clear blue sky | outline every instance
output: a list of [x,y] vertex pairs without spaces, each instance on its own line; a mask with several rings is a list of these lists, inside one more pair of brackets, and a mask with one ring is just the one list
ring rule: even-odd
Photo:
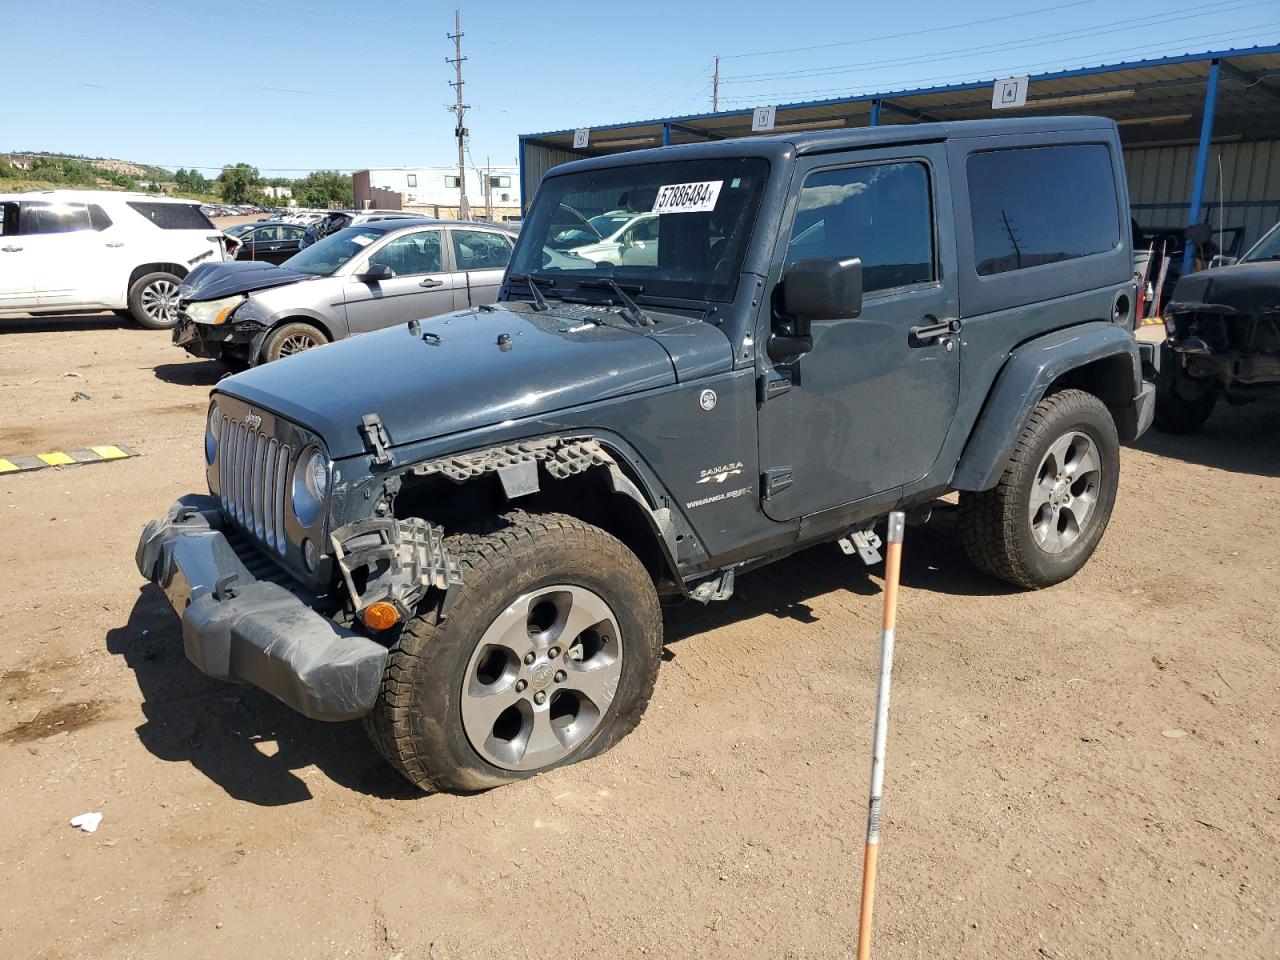
[[[793,2],[503,2],[462,4],[468,121],[474,162],[515,163],[517,134],[710,110],[712,57],[722,55],[722,107],[749,106],[1023,73],[1152,56],[1280,41],[1280,4],[1275,0],[1166,0],[1143,4],[1098,0],[1030,0],[1014,5],[921,0],[901,3]],[[450,65],[454,3],[415,0],[215,0],[200,5],[153,0],[0,0],[0,36],[6,37],[0,150],[49,150],[205,169],[244,160],[268,175],[294,176],[313,169],[453,162]]]

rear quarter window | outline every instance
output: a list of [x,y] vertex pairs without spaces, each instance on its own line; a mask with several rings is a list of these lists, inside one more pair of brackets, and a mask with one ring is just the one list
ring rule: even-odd
[[1068,145],[1007,149],[970,154],[967,167],[976,273],[986,277],[1080,258],[1113,250],[1120,241],[1120,224],[1112,162],[1108,148],[1101,144],[1074,144]]
[[163,203],[139,201],[131,201],[127,203],[130,208],[162,229],[181,230],[214,229],[214,224],[210,221],[196,204]]

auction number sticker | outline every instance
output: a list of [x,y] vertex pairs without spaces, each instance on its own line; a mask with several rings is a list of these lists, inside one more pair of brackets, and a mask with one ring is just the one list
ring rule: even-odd
[[660,187],[651,211],[656,214],[709,212],[714,210],[724,180],[697,182],[666,185]]

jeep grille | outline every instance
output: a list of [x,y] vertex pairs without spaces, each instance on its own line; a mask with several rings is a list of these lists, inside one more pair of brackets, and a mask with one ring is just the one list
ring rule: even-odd
[[259,541],[283,556],[286,552],[285,507],[291,462],[294,452],[289,446],[242,422],[223,416],[218,447],[218,476],[221,506],[224,514]]

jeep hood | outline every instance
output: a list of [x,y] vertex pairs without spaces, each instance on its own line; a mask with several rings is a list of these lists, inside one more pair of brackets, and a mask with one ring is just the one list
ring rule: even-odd
[[1201,271],[1180,277],[1174,289],[1168,308],[1175,313],[1194,312],[1207,312],[1227,314],[1257,314],[1280,310],[1280,262],[1274,261],[1250,262]]
[[185,278],[180,289],[180,295],[183,300],[194,301],[214,300],[240,293],[246,293],[315,278],[311,275],[293,272],[276,265],[261,261],[227,261],[218,263],[208,263],[200,265]]
[[[359,427],[364,414],[378,414],[394,446],[457,433],[508,420],[521,419],[663,386],[732,368],[732,353],[727,337],[712,324],[650,310],[656,326],[640,328],[598,308],[555,303],[550,311],[535,313],[525,303],[512,302],[422,320],[416,333],[405,324],[340,341],[258,367],[221,381],[217,389],[310,428],[324,438],[335,460],[367,452]],[[608,325],[591,322],[605,317]]]

